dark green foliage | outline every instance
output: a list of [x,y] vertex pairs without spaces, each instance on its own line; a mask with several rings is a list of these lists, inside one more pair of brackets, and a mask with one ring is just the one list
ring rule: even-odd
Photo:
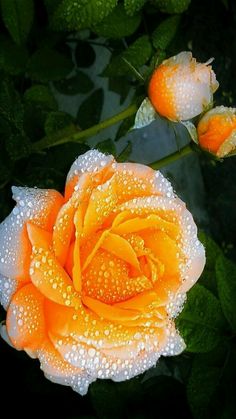
[[219,247],[211,237],[202,232],[199,233],[199,238],[203,245],[204,245],[207,256],[206,263],[204,270],[199,281],[204,286],[216,296],[217,296],[217,285],[215,277],[215,269],[217,258],[221,255],[221,251]]
[[119,55],[113,58],[108,66],[105,70],[103,74],[105,76],[112,77],[116,76],[116,77],[134,73],[134,70],[137,70],[147,62],[151,56],[152,51],[152,47],[148,37],[146,35],[137,39],[134,43],[129,46],[129,48]]
[[235,308],[236,298],[236,265],[229,260],[222,256],[221,254],[217,260],[216,267],[216,274],[218,291],[221,304],[223,312],[231,327],[233,332],[236,332],[236,312]]
[[86,98],[79,108],[77,115],[77,120],[80,127],[84,129],[88,128],[93,125],[94,125],[99,122],[101,115],[103,104],[104,98],[104,94],[103,90],[100,88],[96,90],[90,95],[90,96]]
[[188,7],[191,1],[192,0],[153,0],[154,3],[162,12],[167,13],[173,14],[176,13],[183,13]]
[[56,29],[77,30],[83,29],[91,26],[102,21],[113,9],[117,5],[117,0],[102,0],[98,1],[94,0],[62,0],[59,5],[55,10],[52,21],[54,26]]
[[101,24],[95,26],[94,29],[97,34],[104,37],[117,39],[125,37],[133,34],[137,29],[141,21],[141,16],[137,14],[133,16],[128,16],[123,6],[119,4],[111,13],[108,17],[103,20]]
[[78,40],[75,51],[75,59],[78,67],[86,68],[92,66],[96,58],[96,54],[94,49],[92,45],[88,42],[82,40]]
[[60,80],[66,77],[71,71],[73,67],[72,61],[69,58],[55,50],[46,47],[36,51],[30,59],[28,65],[28,71],[31,78],[38,81],[44,82]]
[[160,24],[154,31],[152,35],[153,44],[155,48],[163,50],[165,50],[169,45],[175,36],[180,22],[180,17],[177,15],[168,18],[160,23]]
[[57,103],[54,96],[48,86],[43,85],[39,85],[35,84],[30,88],[26,90],[24,94],[24,98],[25,102],[34,105],[41,107],[48,110],[56,110],[57,108]]
[[21,45],[16,44],[8,38],[4,36],[0,36],[0,69],[11,75],[17,75],[21,74],[25,72],[28,59],[28,53],[26,47]]
[[34,8],[34,4],[33,0],[1,0],[0,5],[1,5],[2,19],[12,38],[18,45],[23,43],[26,41],[30,31],[33,20]]
[[66,79],[63,79],[58,81],[54,83],[54,85],[58,92],[59,92],[66,95],[77,95],[78,93],[82,93],[84,94],[89,92],[93,89],[94,85],[91,79],[85,73],[81,71],[77,71],[76,75],[73,76]]
[[195,352],[199,353],[204,352],[208,352],[218,345],[222,338],[225,323],[220,304],[217,298],[209,291],[202,286],[197,284],[189,291],[186,304],[183,310],[177,319],[177,326],[187,346],[187,350],[191,352]]

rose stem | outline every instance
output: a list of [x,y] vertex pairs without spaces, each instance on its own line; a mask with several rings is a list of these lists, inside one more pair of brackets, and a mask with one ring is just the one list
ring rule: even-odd
[[161,159],[149,164],[150,167],[156,170],[161,168],[176,161],[181,158],[195,151],[191,143],[179,150]]
[[84,140],[99,133],[100,131],[117,123],[133,115],[137,112],[138,106],[137,104],[132,104],[124,110],[117,114],[87,129],[80,131],[74,133],[63,137],[58,133],[54,136],[47,136],[36,142],[33,146],[33,152],[37,152],[43,150],[43,149],[52,147],[70,142],[80,142],[78,143],[84,142]]

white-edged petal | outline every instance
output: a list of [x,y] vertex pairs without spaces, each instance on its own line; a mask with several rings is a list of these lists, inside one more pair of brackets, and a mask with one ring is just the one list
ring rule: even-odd
[[17,280],[11,279],[0,274],[0,304],[5,308],[3,309],[7,310],[13,295],[16,291],[19,283]]
[[82,155],[79,156],[72,165],[68,173],[66,182],[68,182],[75,176],[80,175],[84,173],[94,173],[98,172],[111,163],[114,159],[115,158],[111,155],[106,155],[99,151],[95,149],[88,151]]
[[58,192],[54,190],[22,187],[12,187],[13,194],[13,198],[16,202],[16,206],[6,219],[0,224],[0,273],[5,276],[12,278],[19,278],[25,275],[26,269],[29,264],[29,260],[25,260],[30,257],[30,244],[27,239],[25,223],[28,221],[32,221],[39,226],[46,229],[53,224],[56,215],[63,198]]

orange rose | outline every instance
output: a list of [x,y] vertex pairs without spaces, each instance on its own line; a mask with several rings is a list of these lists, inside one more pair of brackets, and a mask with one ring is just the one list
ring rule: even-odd
[[150,80],[148,90],[148,94],[153,106],[159,114],[173,121],[188,120],[202,113],[212,102],[212,98],[213,94],[217,89],[219,85],[216,79],[214,72],[209,64],[211,60],[204,64],[198,63],[192,56],[191,52],[182,52],[177,55],[166,60],[154,71]]
[[214,154],[220,158],[224,157],[236,150],[236,109],[222,106],[218,106],[207,112],[200,121],[197,127],[198,136],[198,140],[201,147]]
[[70,386],[81,394],[86,394],[89,383],[99,378],[109,378],[119,382],[141,373],[155,364],[160,355],[176,355],[184,349],[184,343],[175,328],[174,317],[181,308],[187,290],[195,283],[202,271],[205,261],[204,249],[197,238],[197,230],[192,217],[181,200],[176,197],[169,182],[160,173],[142,165],[130,163],[116,163],[112,156],[107,156],[95,150],[91,150],[77,159],[69,171],[64,198],[57,191],[26,188],[13,188],[13,196],[17,203],[12,212],[0,226],[1,249],[0,254],[0,287],[1,301],[7,311],[7,319],[1,330],[2,336],[18,350],[25,350],[30,356],[39,358],[44,373],[50,380]]

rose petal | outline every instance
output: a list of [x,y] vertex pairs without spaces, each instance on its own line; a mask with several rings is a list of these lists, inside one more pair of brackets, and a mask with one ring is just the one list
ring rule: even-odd
[[89,151],[78,157],[75,161],[71,167],[67,176],[65,195],[67,201],[72,195],[80,177],[84,173],[88,173],[97,174],[100,172],[104,173],[114,160],[113,155],[106,155],[102,153],[97,150],[89,150]]
[[44,231],[39,232],[41,230],[31,224],[27,224],[27,228],[30,240],[33,247],[32,250],[32,258],[30,268],[30,274],[32,282],[43,295],[51,300],[64,305],[71,305],[78,304],[80,300],[74,289],[73,284],[70,278],[58,262],[53,253],[48,250],[47,242],[43,247],[45,238]]
[[45,337],[44,306],[43,308],[44,298],[32,284],[28,284],[17,291],[12,300],[7,313],[7,332],[13,345],[18,349],[28,349],[33,351],[39,348]]
[[31,247],[28,238],[25,225],[26,221],[31,221],[41,227],[49,231],[51,230],[58,212],[58,210],[62,203],[63,198],[59,193],[53,190],[44,190],[33,188],[19,188],[13,187],[13,197],[17,203],[11,214],[0,224],[0,273],[5,276],[17,279],[24,280],[28,278],[28,272],[30,260],[30,251]]
[[83,369],[74,367],[63,359],[56,349],[54,347],[50,341],[46,341],[42,350],[38,351],[38,356],[41,364],[41,368],[48,379],[53,382],[59,384],[63,385],[70,386],[77,392],[82,395],[84,395],[87,393],[89,384],[97,379],[91,376],[85,371]]
[[19,287],[20,285],[25,283],[16,280],[5,277],[1,275],[0,276],[0,303],[4,308],[6,311],[8,307],[12,298],[12,297]]
[[104,221],[109,215],[112,211],[116,204],[118,199],[116,183],[115,177],[114,176],[103,184],[94,189],[90,197],[86,213],[85,212],[83,231],[83,235],[86,236],[90,235],[98,229],[102,225]]

